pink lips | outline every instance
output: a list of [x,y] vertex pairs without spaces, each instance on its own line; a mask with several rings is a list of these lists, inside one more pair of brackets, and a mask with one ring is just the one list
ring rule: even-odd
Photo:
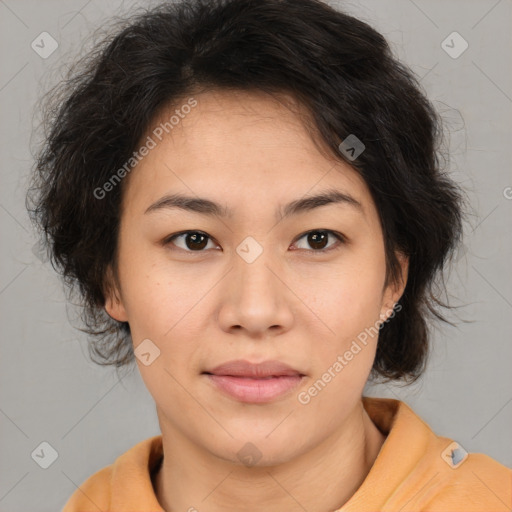
[[229,396],[243,402],[252,403],[264,403],[269,402],[283,395],[298,386],[304,377],[302,373],[279,361],[266,361],[257,365],[243,360],[236,360],[222,364],[207,372],[203,372],[216,387]]

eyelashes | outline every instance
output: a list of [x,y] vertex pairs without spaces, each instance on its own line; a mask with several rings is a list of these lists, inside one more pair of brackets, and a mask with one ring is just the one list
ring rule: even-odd
[[[344,235],[335,231],[326,229],[316,229],[305,232],[296,238],[295,244],[305,238],[307,243],[318,247],[309,249],[305,248],[293,249],[303,251],[314,254],[324,254],[338,249],[347,242]],[[169,247],[173,250],[177,250],[190,253],[204,253],[210,243],[215,247],[213,240],[207,233],[197,230],[188,230],[173,234],[165,238],[162,243],[165,247]],[[333,238],[337,241],[333,244],[318,248],[319,244],[321,247],[324,241],[329,242]],[[176,246],[175,240],[179,240],[183,242],[182,246]],[[192,249],[187,245],[192,245]],[[175,249],[171,246],[177,247]]]

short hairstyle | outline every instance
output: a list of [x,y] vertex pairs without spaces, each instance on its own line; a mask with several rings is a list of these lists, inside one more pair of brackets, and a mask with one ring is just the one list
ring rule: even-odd
[[[128,322],[116,322],[104,309],[106,293],[117,275],[117,252],[121,201],[126,178],[99,199],[97,191],[128,161],[159,112],[170,105],[178,107],[185,97],[202,91],[221,90],[260,91],[270,94],[288,93],[305,108],[311,123],[306,123],[312,138],[318,137],[336,159],[349,163],[363,178],[377,207],[385,242],[386,283],[399,278],[398,250],[409,256],[408,281],[400,301],[401,311],[381,326],[371,378],[414,382],[425,369],[430,337],[429,317],[450,323],[439,308],[450,306],[439,298],[437,282],[462,237],[462,192],[446,173],[444,163],[442,119],[428,99],[414,73],[394,56],[384,37],[366,23],[317,0],[187,0],[177,3],[166,2],[130,16],[88,53],[50,93],[44,116],[46,132],[37,155],[26,204],[34,224],[39,228],[53,267],[60,273],[71,290],[79,291],[84,323],[81,330],[89,334],[89,354],[97,364],[123,366],[135,360]],[[366,147],[355,160],[339,147],[349,135],[355,135]],[[107,277],[109,264],[114,270],[114,278]]]

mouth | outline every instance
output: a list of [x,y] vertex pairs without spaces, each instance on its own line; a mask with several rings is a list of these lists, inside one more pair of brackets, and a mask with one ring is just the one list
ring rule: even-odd
[[305,379],[306,375],[281,362],[275,361],[268,361],[256,364],[241,360],[225,363],[211,370],[202,373],[217,390],[237,401],[248,403],[267,403],[289,394]]
[[207,373],[203,373],[214,385],[217,389],[230,397],[242,402],[249,403],[267,403],[272,401],[287,394],[300,385],[305,376],[301,375],[281,376],[271,376],[256,378],[238,376],[218,375]]

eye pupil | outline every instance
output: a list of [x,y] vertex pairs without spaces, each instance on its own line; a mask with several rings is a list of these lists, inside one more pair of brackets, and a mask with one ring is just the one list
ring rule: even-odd
[[[186,237],[186,244],[189,249],[197,249],[201,250],[202,249],[207,245],[207,241],[208,237],[203,234],[199,233],[193,233],[191,234],[187,234]],[[193,245],[194,244],[199,244],[199,246],[197,245],[191,247],[189,243],[191,240]]]
[[[165,243],[165,245],[170,244],[174,245],[173,239],[179,239],[184,240],[186,248],[181,249],[190,252],[205,252],[203,251],[210,241],[210,236],[199,231],[187,231],[180,234],[171,236]],[[300,236],[303,241],[305,237],[310,248],[309,252],[323,254],[330,250],[328,246],[329,236],[334,234],[331,230],[313,230]],[[343,238],[338,235],[333,236],[343,243]]]
[[327,239],[328,239],[328,234],[324,231],[316,231],[308,234],[308,242],[310,246],[316,249],[321,249],[325,248]]

